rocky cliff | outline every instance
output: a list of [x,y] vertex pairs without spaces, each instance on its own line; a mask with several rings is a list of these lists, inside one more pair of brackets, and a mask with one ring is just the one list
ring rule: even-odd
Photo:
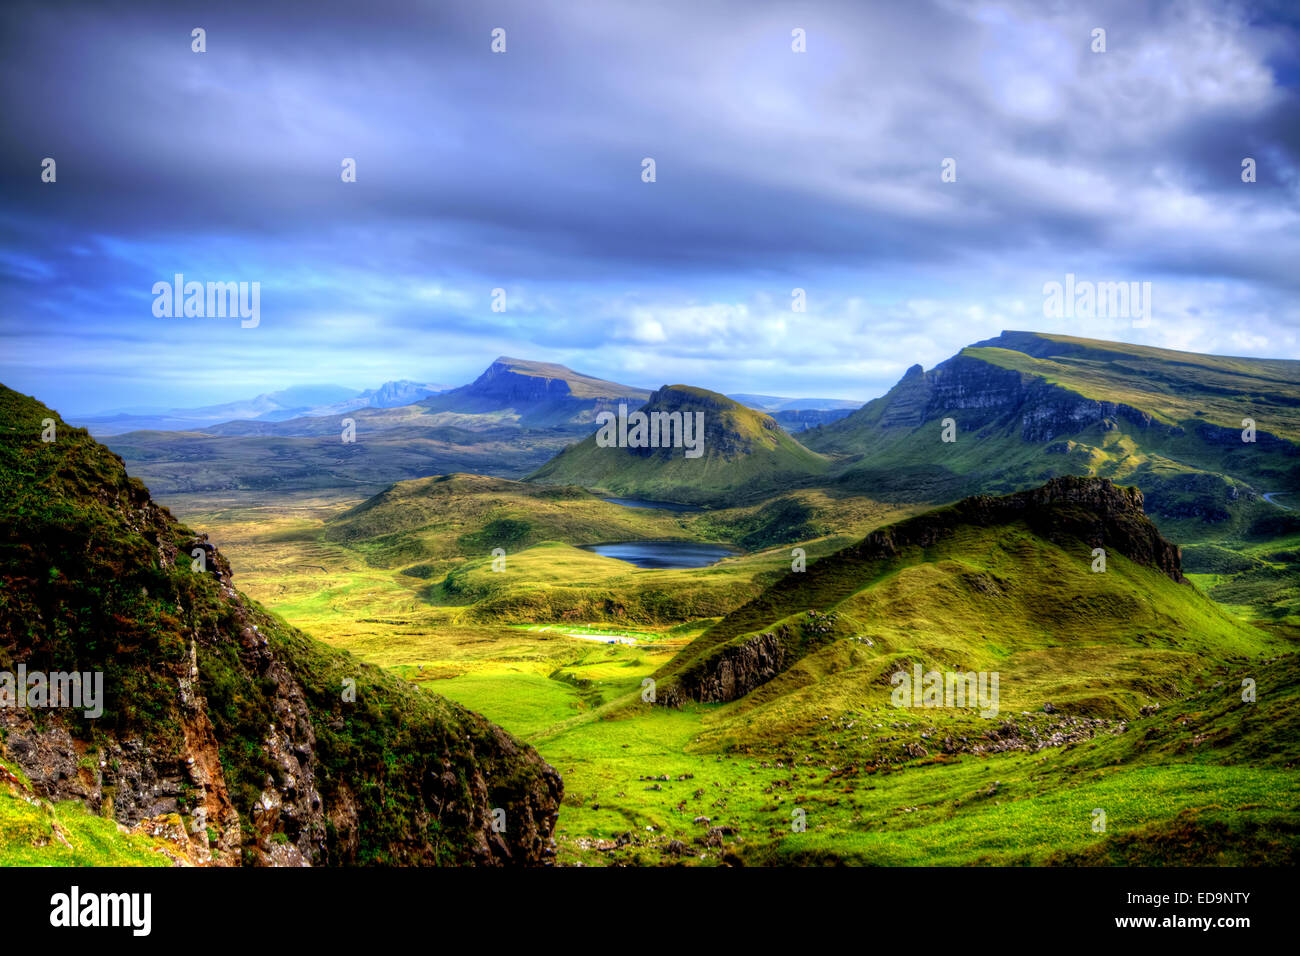
[[21,768],[41,798],[75,800],[132,828],[181,819],[190,860],[201,863],[270,865],[544,863],[553,855],[552,833],[562,791],[560,777],[535,752],[477,715],[322,645],[267,613],[235,589],[228,561],[203,537],[174,520],[123,467],[119,458],[36,402],[0,386],[0,671],[100,673],[104,682],[103,715],[91,718],[80,708],[0,707],[4,758]]
[[[914,365],[883,399],[877,423],[881,428],[913,428],[946,416],[953,416],[961,433],[1012,425],[1025,442],[1045,443],[1100,423],[1105,429],[1122,420],[1140,428],[1154,428],[1167,435],[1180,435],[1183,429],[1160,422],[1150,414],[1123,403],[1090,398],[1024,372],[995,366],[978,358],[960,354],[926,372]],[[843,424],[852,425],[852,416]]]
[[[809,449],[838,457],[836,478],[843,486],[893,500],[948,501],[980,491],[1002,493],[1032,487],[1063,473],[1103,476],[1142,488],[1151,514],[1163,518],[1221,522],[1258,499],[1261,491],[1293,488],[1300,479],[1300,445],[1295,444],[1300,404],[1300,363],[1200,355],[1094,340],[1006,331],[998,337],[972,345],[929,371],[913,365],[889,392],[845,418],[799,435]],[[950,418],[956,429],[941,442],[941,424]]]

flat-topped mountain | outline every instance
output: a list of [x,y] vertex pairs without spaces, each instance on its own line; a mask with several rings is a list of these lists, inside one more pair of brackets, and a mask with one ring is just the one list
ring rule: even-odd
[[[528,479],[536,483],[578,485],[618,495],[684,503],[716,504],[742,497],[752,497],[804,484],[827,470],[829,461],[805,447],[779,427],[770,416],[746,407],[718,393],[683,385],[670,385],[655,391],[638,411],[646,417],[645,443],[637,443],[636,420],[629,413],[626,423],[610,419],[608,436],[601,430],[560,453]],[[669,438],[651,442],[662,437],[664,422],[669,426]]]
[[596,414],[620,403],[639,405],[649,397],[649,390],[614,383],[576,372],[558,364],[516,359],[503,356],[494,361],[474,382],[423,401],[421,405],[433,412],[488,415],[534,427],[569,425],[594,421]]

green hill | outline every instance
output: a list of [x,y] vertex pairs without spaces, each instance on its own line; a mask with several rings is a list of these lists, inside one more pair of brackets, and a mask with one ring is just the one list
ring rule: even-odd
[[[703,633],[658,673],[660,702],[729,701],[752,695],[755,709],[793,719],[790,699],[827,714],[835,709],[840,687],[888,687],[888,675],[918,662],[929,668],[1001,671],[1006,707],[1018,710],[1050,702],[1092,715],[1132,715],[1147,697],[1176,693],[1191,672],[1208,662],[1243,662],[1283,643],[1233,619],[1183,579],[1178,549],[1163,539],[1143,512],[1140,491],[1117,488],[1105,479],[1060,478],[1038,489],[999,498],[979,496],[876,530],[855,545],[815,561],[802,573],[792,572]],[[1105,550],[1105,572],[1093,571],[1095,548]]]
[[685,447],[600,447],[599,432],[566,449],[532,475],[528,481],[544,484],[576,485],[622,496],[714,506],[755,499],[809,483],[828,469],[830,463],[825,457],[809,450],[781,429],[772,418],[716,393],[683,385],[672,385],[654,392],[640,411],[648,415],[703,415],[704,435],[699,456],[687,456]]
[[[859,542],[788,574],[710,627],[667,662],[656,656],[625,676],[612,666],[620,651],[605,649],[600,668],[584,658],[564,673],[605,679],[605,703],[535,735],[539,747],[573,771],[563,822],[570,857],[601,865],[1230,865],[1293,864],[1300,856],[1300,820],[1295,762],[1300,753],[1300,666],[1292,641],[1242,622],[1205,597],[1181,574],[1179,554],[1143,513],[1141,492],[1099,479],[1067,477],[1006,497],[978,496],[879,528]],[[895,699],[895,675],[917,669],[999,679],[997,698],[922,706]],[[646,671],[655,679],[653,704],[643,698]],[[1093,569],[1097,547],[1106,549],[1105,571]]]
[[[474,713],[320,644],[235,591],[227,561],[206,539],[173,519],[124,468],[120,458],[34,400],[0,386],[0,670],[103,674],[102,715],[75,709],[0,708],[4,765],[15,767],[37,798],[58,806],[70,800],[128,827],[154,824],[177,828],[192,860],[225,864],[345,864],[538,863],[548,858],[562,786],[558,775],[529,748]],[[504,832],[492,827],[496,807],[507,812]],[[54,441],[41,440],[49,424],[55,428]]]

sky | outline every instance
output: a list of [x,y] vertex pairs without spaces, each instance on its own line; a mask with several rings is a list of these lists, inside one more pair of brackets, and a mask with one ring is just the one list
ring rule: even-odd
[[[1300,359],[1300,18],[1293,3],[822,2],[558,0],[511,2],[6,3],[0,9],[0,381],[68,414],[135,406],[196,407],[310,382],[369,388],[391,379],[462,385],[500,354],[556,362],[632,386],[687,383],[722,391],[867,400],[886,391],[914,362],[928,367],[1004,329],[1037,330],[1213,353]],[[187,281],[260,283],[257,326],[224,316],[156,316],[154,286],[179,272]],[[1045,314],[1046,283],[1075,281],[1150,283],[1150,318]],[[43,159],[55,159],[55,182],[42,181]],[[1255,160],[1255,182],[1243,182],[1242,159]],[[343,182],[343,160],[355,160],[356,182]],[[204,29],[205,52],[194,52],[193,29]]]

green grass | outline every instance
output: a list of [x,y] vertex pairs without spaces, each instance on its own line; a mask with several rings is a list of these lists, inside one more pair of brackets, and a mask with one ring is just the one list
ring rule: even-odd
[[171,866],[173,861],[161,850],[177,853],[177,849],[158,839],[123,832],[115,822],[89,813],[77,801],[68,801],[53,805],[27,794],[25,800],[13,786],[0,783],[0,867],[23,866],[113,867],[122,866]]
[[[1294,659],[1265,665],[1259,656],[1294,647],[1284,636],[1256,629],[1185,585],[1113,553],[1102,576],[1089,571],[1090,550],[1014,527],[968,529],[853,588],[835,603],[855,627],[810,652],[783,676],[738,702],[667,709],[640,701],[641,681],[659,672],[711,622],[641,625],[579,617],[508,624],[473,613],[482,604],[573,587],[575,577],[611,576],[586,582],[627,598],[640,580],[659,578],[671,590],[689,589],[701,571],[621,571],[557,542],[511,555],[505,575],[489,571],[487,561],[465,561],[469,583],[485,589],[476,604],[428,606],[417,596],[428,582],[356,590],[332,608],[300,602],[316,632],[489,718],[533,743],[566,779],[557,833],[561,863],[590,865],[693,863],[957,864],[1293,862],[1299,789],[1294,779],[1297,695]],[[1001,670],[1001,714],[991,722],[972,712],[894,710],[887,674],[909,660]],[[943,753],[944,737],[978,742],[1009,719],[1026,735],[1051,733],[1062,719],[1099,720],[1095,735],[1033,753]],[[295,578],[275,571],[293,565],[255,536],[232,548],[267,563],[247,586],[264,595]],[[810,547],[810,570],[798,578],[817,590],[815,569],[835,562],[834,537]],[[700,814],[737,830],[718,846],[696,844],[708,828],[691,822]],[[1244,673],[1260,680],[1258,710],[1245,711],[1233,693]],[[761,507],[706,517],[744,528]],[[636,636],[637,646],[595,643],[568,634]],[[766,560],[774,570],[788,567],[788,547],[738,561]],[[807,812],[808,831],[792,833],[790,812],[796,805]],[[1107,811],[1107,833],[1093,833],[1091,810]],[[367,567],[343,548],[333,558],[354,569]],[[688,847],[680,857],[665,850],[674,838]],[[1162,705],[1152,717],[1137,712],[1150,702]],[[1062,713],[1043,714],[1047,700]]]

